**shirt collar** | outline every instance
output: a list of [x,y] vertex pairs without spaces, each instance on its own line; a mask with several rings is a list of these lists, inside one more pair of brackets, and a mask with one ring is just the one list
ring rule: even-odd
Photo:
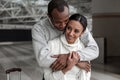
[[47,16],[49,22],[52,28],[56,29],[52,23],[50,18]]
[[69,44],[66,39],[65,36],[65,34],[64,34],[60,36],[60,39],[63,44],[69,46],[74,47],[79,44],[80,44],[79,38],[77,38],[77,39],[73,44]]

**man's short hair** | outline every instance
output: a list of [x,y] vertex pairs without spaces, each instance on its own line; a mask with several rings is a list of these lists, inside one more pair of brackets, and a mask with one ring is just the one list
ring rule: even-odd
[[52,16],[51,15],[52,11],[56,8],[59,12],[63,12],[64,10],[64,8],[65,6],[69,8],[67,2],[64,0],[51,0],[48,5],[48,15]]

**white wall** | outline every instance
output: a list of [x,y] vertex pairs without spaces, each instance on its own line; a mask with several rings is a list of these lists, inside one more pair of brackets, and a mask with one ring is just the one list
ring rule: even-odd
[[113,13],[116,12],[114,13],[120,12],[120,0],[92,0],[92,13]]

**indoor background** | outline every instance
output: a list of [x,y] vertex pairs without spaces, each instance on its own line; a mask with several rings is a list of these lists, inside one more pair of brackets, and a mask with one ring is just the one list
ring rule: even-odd
[[[32,46],[31,29],[32,29],[34,24],[45,17],[46,17],[47,12],[47,5],[50,0],[0,0],[0,80],[6,80],[6,75],[5,70],[6,70],[13,67],[18,67],[22,68],[22,75],[21,73],[22,80],[39,80],[40,75],[39,77],[40,72],[39,67],[36,61],[33,50]],[[76,13],[77,12],[82,14],[86,16],[88,21],[88,28],[98,44],[100,50],[100,54],[98,58],[92,61],[91,66],[92,64],[92,75],[91,80],[120,80],[120,69],[119,71],[120,65],[120,41],[119,43],[120,37],[120,23],[119,25],[120,19],[120,0],[66,0],[69,4],[70,10],[70,14]],[[15,73],[14,75],[12,75],[14,78]],[[17,79],[12,79],[15,80]]]

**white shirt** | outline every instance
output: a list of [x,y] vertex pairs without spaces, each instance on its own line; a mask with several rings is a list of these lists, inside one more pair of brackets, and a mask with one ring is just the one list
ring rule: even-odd
[[[50,55],[50,50],[48,46],[48,41],[53,39],[58,36],[62,34],[63,32],[58,30],[55,28],[53,26],[50,21],[48,17],[47,18],[40,20],[40,23],[39,21],[36,25],[35,23],[33,30],[32,28],[32,37],[34,52],[36,56],[37,61],[40,66],[41,72],[41,79],[39,80],[42,80],[43,76],[43,69],[41,68],[45,67],[48,67],[48,63],[45,60],[46,57],[49,53]],[[80,39],[81,39],[82,43],[84,44],[86,48],[82,49],[83,50],[78,50],[78,52],[80,55],[80,60],[83,61],[89,61],[94,59],[98,57],[99,53],[99,50],[97,45],[95,41],[92,36],[88,30],[87,28],[86,30],[83,35],[82,35]]]
[[[61,36],[50,41],[49,41],[48,45],[50,48],[52,54],[49,54],[46,59],[48,60],[47,63],[49,63],[49,67],[56,59],[55,58],[51,58],[51,55],[61,54],[66,53],[70,53],[72,51],[82,50],[84,47],[84,46],[80,40],[79,41],[79,37],[74,43],[75,44],[68,44],[66,40],[64,33],[62,36],[61,34]],[[90,72],[87,73],[86,71],[81,69],[76,66],[72,66],[74,67],[65,74],[61,72],[63,71],[59,71],[53,72],[52,71],[48,66],[48,68],[44,68],[44,76],[45,80],[90,80]]]

